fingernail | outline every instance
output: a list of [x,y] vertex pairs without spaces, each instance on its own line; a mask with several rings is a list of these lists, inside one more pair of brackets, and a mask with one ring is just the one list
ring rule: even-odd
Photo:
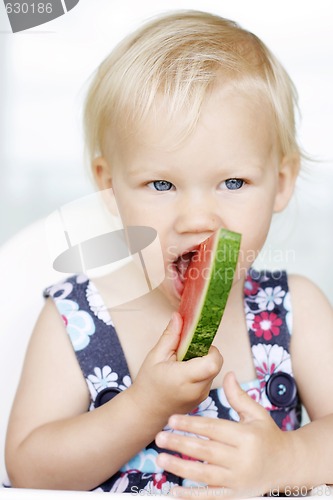
[[171,428],[175,428],[174,427],[176,424],[176,418],[175,416],[171,416],[172,417],[169,417],[168,424]]
[[169,329],[175,329],[177,325],[178,321],[178,316],[176,312],[173,312],[170,319],[168,326]]
[[175,312],[173,312],[171,316],[169,324],[170,326],[175,324],[176,322],[176,317],[177,317]]
[[158,433],[155,439],[155,441],[158,445],[162,447],[166,442],[166,433],[162,431]]

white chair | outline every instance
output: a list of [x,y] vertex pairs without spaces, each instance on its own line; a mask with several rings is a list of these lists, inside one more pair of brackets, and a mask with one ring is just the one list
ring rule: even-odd
[[4,454],[5,437],[8,419],[19,378],[26,348],[34,324],[43,305],[43,300],[42,292],[45,287],[63,279],[65,275],[55,271],[52,266],[47,243],[44,219],[34,223],[18,233],[0,248],[0,382],[0,399],[1,403],[0,420],[0,485],[6,477]]

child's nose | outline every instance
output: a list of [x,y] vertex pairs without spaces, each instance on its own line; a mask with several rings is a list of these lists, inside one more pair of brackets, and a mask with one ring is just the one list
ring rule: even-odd
[[217,205],[212,198],[212,196],[207,197],[203,197],[192,199],[188,198],[182,202],[178,208],[177,216],[175,226],[176,231],[180,233],[208,233],[213,232],[223,225],[220,213],[217,209]]

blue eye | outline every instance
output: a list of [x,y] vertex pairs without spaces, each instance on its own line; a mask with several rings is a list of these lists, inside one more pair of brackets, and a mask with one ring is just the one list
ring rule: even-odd
[[173,188],[173,184],[171,182],[163,180],[158,180],[149,183],[148,186],[151,187],[157,191],[169,191]]
[[237,190],[241,188],[244,184],[244,182],[242,179],[234,178],[232,179],[228,179],[225,181],[225,185],[228,190]]

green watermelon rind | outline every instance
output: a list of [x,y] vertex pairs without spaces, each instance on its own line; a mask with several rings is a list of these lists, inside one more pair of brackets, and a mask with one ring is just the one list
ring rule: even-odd
[[213,260],[210,275],[207,279],[207,285],[202,291],[202,297],[201,304],[196,305],[199,311],[196,322],[193,335],[189,345],[183,357],[180,352],[178,355],[179,359],[185,361],[197,357],[203,356],[207,354],[216,334],[224,313],[226,305],[232,285],[240,248],[241,235],[224,229],[220,229],[215,248],[215,257]]

